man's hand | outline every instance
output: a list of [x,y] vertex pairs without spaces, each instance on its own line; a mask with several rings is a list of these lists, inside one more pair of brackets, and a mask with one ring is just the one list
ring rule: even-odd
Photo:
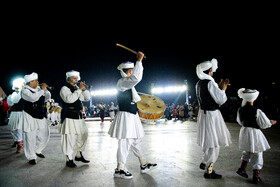
[[278,122],[275,120],[270,120],[271,124],[274,125]]
[[145,55],[144,56],[144,52],[143,54],[140,50],[137,54],[137,61],[138,61],[142,62],[143,59]]
[[86,90],[85,85],[85,80],[83,83],[82,80],[79,84],[79,89],[83,90],[82,91]]
[[221,79],[220,83],[218,85],[221,90],[226,90],[229,83],[229,79],[224,79],[226,80]]
[[48,85],[45,83],[41,83],[41,89],[45,91],[47,90]]

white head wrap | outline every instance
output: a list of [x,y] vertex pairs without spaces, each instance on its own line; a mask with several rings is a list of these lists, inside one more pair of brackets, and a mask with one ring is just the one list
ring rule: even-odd
[[259,91],[255,90],[248,89],[242,88],[240,88],[237,93],[238,93],[238,96],[242,99],[243,99],[241,106],[245,106],[247,102],[252,102],[256,100],[259,94]]
[[[134,67],[134,63],[130,62],[126,62],[122,63],[117,67],[118,71],[119,69],[122,77],[127,77],[127,75],[128,74],[124,73],[123,69],[133,69]],[[141,98],[138,94],[135,88],[135,87],[130,88],[132,89],[132,99],[135,103],[141,100]]]
[[66,79],[70,78],[68,77],[77,76],[78,77],[78,81],[81,79],[80,74],[78,71],[70,70],[72,71],[68,71],[66,74]]
[[28,75],[25,75],[24,78],[25,82],[27,83],[36,79],[38,79],[38,74],[34,72]]
[[23,78],[19,78],[13,81],[13,85],[12,90],[16,90],[17,89],[21,90],[23,88],[25,81]]
[[117,67],[118,71],[119,69],[122,77],[127,77],[126,73],[124,73],[123,69],[133,69],[134,67],[134,63],[130,62],[126,62],[122,63]]
[[196,70],[197,76],[200,78],[198,79],[205,80],[203,79],[215,80],[212,77],[204,73],[203,71],[205,71],[211,68],[212,68],[213,73],[214,71],[215,73],[218,67],[218,64],[217,60],[213,58],[211,61],[206,61],[201,63],[197,65]]

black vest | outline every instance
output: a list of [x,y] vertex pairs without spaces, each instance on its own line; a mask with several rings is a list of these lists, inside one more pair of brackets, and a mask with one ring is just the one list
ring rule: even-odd
[[239,110],[239,114],[240,120],[243,126],[246,127],[250,127],[260,129],[260,128],[257,123],[256,121],[257,109],[256,107],[249,105],[245,105],[245,106],[240,108]]
[[208,89],[208,84],[210,80],[206,80],[207,79],[203,80],[199,80],[197,84],[197,88],[196,92],[199,105],[202,110],[206,110],[213,111],[219,108],[219,106],[215,101],[210,94],[209,90]]
[[[81,119],[82,117],[82,115],[81,110],[83,109],[83,105],[81,101],[78,98],[75,102],[71,103],[65,103],[62,99],[62,105],[61,118],[61,122],[62,124],[65,118],[76,119]],[[79,88],[76,87],[71,85],[69,83],[64,86],[68,87],[71,91],[72,93]]]
[[[23,110],[34,118],[39,119],[43,119],[47,114],[47,109],[45,103],[45,96],[42,95],[39,99],[38,101],[32,103],[32,102],[27,101],[22,98],[21,100],[23,101]],[[35,92],[27,88],[23,88],[26,89],[27,89],[33,93],[35,93]]]
[[138,110],[137,108],[137,104],[132,102],[132,90],[130,89],[123,92],[119,91],[118,90],[117,96],[117,100],[119,107],[119,111],[123,111],[128,112],[134,114],[136,114]]
[[16,103],[11,107],[10,111],[13,112],[14,111],[15,112],[19,112],[23,111],[23,99],[21,98],[18,103]]

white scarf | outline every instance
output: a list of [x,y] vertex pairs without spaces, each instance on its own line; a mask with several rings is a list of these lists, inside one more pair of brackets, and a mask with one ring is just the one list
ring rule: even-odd
[[256,100],[259,94],[259,91],[255,90],[248,89],[242,88],[240,88],[237,93],[238,93],[238,96],[242,99],[243,99],[241,106],[242,106],[242,107],[246,105],[247,102],[252,102]]
[[[124,73],[123,69],[133,69],[134,67],[134,63],[130,62],[124,62],[126,63],[122,63],[116,68],[119,70],[122,77],[127,77],[127,75],[128,74]],[[136,103],[141,100],[141,98],[138,94],[135,88],[135,87],[130,88],[132,89],[132,101]]]
[[197,77],[198,75],[199,79],[204,80],[204,79],[211,80],[215,82],[213,78],[213,77],[210,76],[204,73],[203,71],[205,71],[211,68],[212,68],[213,73],[214,71],[215,73],[218,67],[218,63],[216,59],[212,59],[211,61],[206,61],[201,63],[197,65],[196,69]]

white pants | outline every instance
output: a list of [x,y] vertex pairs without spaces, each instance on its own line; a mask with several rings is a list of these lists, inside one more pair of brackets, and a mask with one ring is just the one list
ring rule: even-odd
[[111,112],[109,112],[109,113],[111,120],[113,120],[115,116],[115,112],[113,111]]
[[219,155],[219,153],[220,147],[215,147],[213,148],[203,148],[203,162],[208,164],[213,163],[215,163]]
[[36,159],[37,158],[36,153],[41,153],[42,151],[46,146],[49,140],[50,135],[50,131],[49,127],[47,123],[41,123],[43,124],[39,124],[37,129],[32,131],[26,132],[23,133],[23,137],[24,149],[25,155],[28,160]]
[[263,165],[263,152],[256,153],[246,152],[248,151],[244,151],[243,150],[241,159],[248,162],[249,163],[250,161],[253,167],[253,169],[262,169]]
[[12,136],[15,142],[18,142],[23,140],[22,129],[14,129],[16,130],[12,130],[11,133]]
[[88,134],[89,133],[86,133],[82,134],[62,134],[61,137],[61,144],[62,152],[67,156],[69,160],[73,160],[73,155],[75,151],[77,151],[82,152],[85,148],[87,142]]
[[140,139],[119,139],[118,142],[117,159],[118,164],[124,165],[126,164],[126,160],[129,153],[130,149],[131,148],[135,156],[138,157],[141,164],[146,164],[141,162],[142,159],[142,162],[146,162],[144,158],[144,155],[141,146],[142,138],[138,138]]

